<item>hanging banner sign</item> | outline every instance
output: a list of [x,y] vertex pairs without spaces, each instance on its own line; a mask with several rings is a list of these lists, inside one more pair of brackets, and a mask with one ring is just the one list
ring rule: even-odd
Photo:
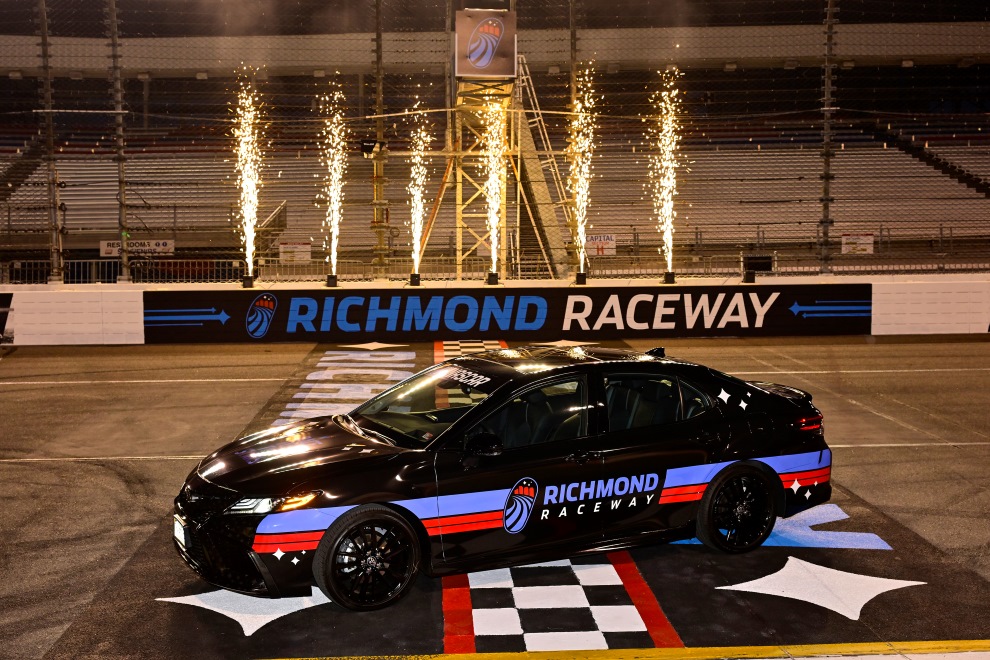
[[514,11],[483,10],[463,10],[456,12],[455,27],[456,40],[455,63],[455,73],[456,77],[475,78],[516,78],[516,15]]
[[143,300],[146,343],[199,342],[290,341],[359,343],[364,341],[401,342],[490,338],[522,341],[583,340],[678,337],[870,334],[871,330],[872,284],[840,284],[836,285],[781,285],[602,287],[546,289],[422,289],[417,291],[386,289],[267,291],[145,291]]

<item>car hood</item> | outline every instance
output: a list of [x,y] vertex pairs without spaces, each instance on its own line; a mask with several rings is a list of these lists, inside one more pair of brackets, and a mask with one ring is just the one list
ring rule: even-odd
[[196,471],[201,478],[220,486],[255,495],[274,495],[281,494],[325,471],[326,466],[347,462],[379,460],[407,451],[385,442],[349,432],[327,417],[263,431],[246,436],[219,449],[202,460]]

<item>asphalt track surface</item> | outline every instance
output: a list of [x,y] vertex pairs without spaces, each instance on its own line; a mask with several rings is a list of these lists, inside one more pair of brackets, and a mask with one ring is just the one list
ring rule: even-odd
[[[727,557],[692,544],[656,546],[560,564],[445,580],[420,579],[407,600],[381,613],[336,613],[315,596],[279,617],[263,607],[226,602],[182,564],[171,548],[171,500],[197,459],[245,430],[256,430],[294,413],[301,385],[327,350],[351,350],[331,345],[266,345],[7,348],[0,355],[0,599],[0,657],[281,657],[577,649],[650,649],[899,643],[990,640],[990,382],[990,341],[968,338],[725,340],[667,340],[668,353],[754,380],[774,380],[809,390],[826,417],[827,437],[834,450],[833,501],[804,524],[791,524],[778,544],[743,556]],[[826,584],[825,575],[847,581],[823,589],[834,594],[860,594],[859,602],[836,602],[812,592]],[[401,349],[414,352],[417,369],[437,357],[433,345],[417,344]],[[759,593],[734,586],[778,579]]]

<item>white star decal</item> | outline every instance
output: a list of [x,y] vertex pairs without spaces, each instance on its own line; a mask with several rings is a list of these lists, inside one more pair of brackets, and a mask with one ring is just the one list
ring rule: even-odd
[[791,484],[790,488],[796,495],[800,487],[800,486],[799,482],[795,479],[793,483]]
[[748,404],[744,401],[741,400],[739,404],[740,407],[744,410],[746,409]]
[[851,573],[819,566],[790,556],[785,566],[778,572],[760,579],[736,585],[717,587],[722,590],[731,590],[772,595],[803,601],[832,610],[852,620],[859,620],[862,608],[871,600],[885,592],[906,587],[927,584],[922,582],[895,580]]
[[719,394],[718,397],[720,399],[725,403],[727,403],[730,397],[730,394],[728,393],[723,389],[721,389]]
[[805,496],[806,500],[810,499],[811,496],[810,489],[806,492]]
[[297,565],[300,561],[298,557],[294,557],[291,562],[293,565]]
[[222,590],[191,596],[171,598],[156,598],[160,601],[191,605],[211,610],[239,622],[245,635],[249,636],[268,623],[283,616],[308,608],[326,604],[330,602],[322,592],[313,587],[312,596],[274,599],[253,597]]
[[597,342],[580,342],[562,339],[554,342],[542,342],[535,344],[538,345],[560,347],[566,347],[564,348],[597,344]]
[[357,348],[372,351],[385,348],[405,347],[409,345],[403,344],[399,345],[395,344],[389,344],[377,342],[369,342],[369,343],[350,345],[341,345],[342,348]]
[[280,560],[285,553],[279,548],[277,548],[276,552],[272,554],[276,557],[276,559],[280,561]]

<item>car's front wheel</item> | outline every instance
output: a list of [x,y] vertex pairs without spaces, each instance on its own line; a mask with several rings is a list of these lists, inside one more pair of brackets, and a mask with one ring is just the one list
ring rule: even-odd
[[699,539],[708,546],[729,553],[740,553],[749,551],[759,546],[770,536],[776,520],[775,491],[776,485],[768,474],[756,467],[741,466],[728,469],[713,480],[706,490],[699,509],[696,532]]
[[416,532],[408,521],[390,508],[378,505],[367,505],[352,510],[340,517],[325,533],[316,551],[313,570],[317,585],[330,600],[347,609],[362,611],[379,609],[395,603],[406,594],[417,576],[420,564],[420,544]]

